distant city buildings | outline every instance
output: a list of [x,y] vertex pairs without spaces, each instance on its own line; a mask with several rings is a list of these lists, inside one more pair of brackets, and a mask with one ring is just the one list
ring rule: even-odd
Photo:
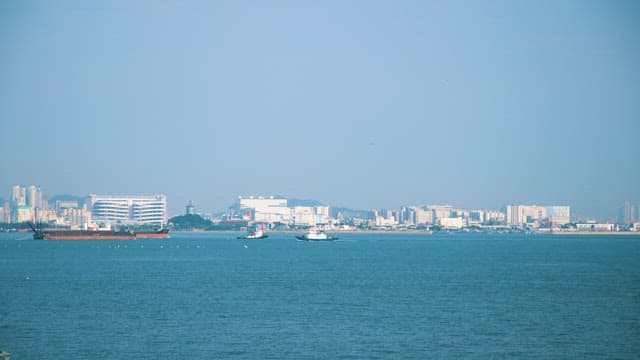
[[[477,231],[481,230],[520,231],[640,231],[639,207],[627,201],[618,210],[618,221],[600,222],[583,218],[572,222],[570,206],[564,205],[543,206],[535,205],[510,204],[501,210],[463,209],[446,204],[435,204],[404,206],[397,209],[354,210],[341,208],[332,213],[330,207],[325,205],[304,205],[305,201],[290,201],[283,197],[263,196],[241,196],[228,214],[219,214],[221,221],[269,224],[274,227],[283,226],[319,226],[332,229],[374,229],[386,230],[431,229]],[[58,196],[49,201],[39,186],[32,185],[27,187],[17,185],[12,187],[7,200],[0,203],[0,224],[32,222],[72,228],[107,227],[122,225],[154,225],[163,226],[168,223],[166,195],[135,195],[121,196],[92,194],[86,197]],[[185,208],[185,214],[193,215],[197,213],[192,201]]]
[[429,205],[404,207],[397,211],[391,210],[378,211],[373,209],[373,217],[372,226],[378,227],[391,228],[397,227],[401,228],[406,227],[423,227],[438,226],[444,229],[448,229],[452,230],[472,226],[497,226],[505,224],[505,216],[503,212],[488,210],[468,210],[455,208],[451,205],[435,205],[431,204]]
[[239,207],[241,211],[249,211],[248,216],[248,220],[263,223],[289,223],[292,217],[291,210],[287,205],[287,199],[281,198],[257,196],[240,196],[238,199]]
[[624,224],[632,224],[639,220],[638,206],[634,205],[627,201],[618,211],[618,222]]
[[10,223],[11,221],[11,210],[10,203],[8,202],[4,202],[4,204],[0,204],[3,207],[0,207],[0,223]]
[[26,188],[17,185],[12,188],[11,202],[11,206],[13,207],[22,206],[26,206]]
[[48,205],[40,188],[32,185],[27,188],[17,185],[12,187],[10,201],[7,207],[6,203],[3,208],[2,214],[4,218],[16,223],[28,221],[41,221],[47,218],[47,213]]
[[0,223],[21,223],[28,222],[67,227],[74,229],[86,228],[97,223],[109,226],[118,224],[129,225],[138,225],[149,224],[162,226],[167,224],[166,198],[164,195],[144,196],[126,196],[92,195],[88,197],[63,196],[53,200],[51,205],[40,187],[32,185],[27,187],[16,185],[11,188],[9,200],[0,205]]
[[507,208],[506,218],[507,224],[516,227],[530,226],[535,227],[543,227],[544,224],[547,227],[555,226],[556,227],[570,223],[570,206],[548,206],[526,205],[508,205]]
[[326,224],[329,219],[329,206],[297,206],[289,207],[287,198],[278,198],[271,196],[267,197],[263,196],[240,196],[238,199],[239,210],[247,212],[250,221],[261,223],[279,223],[297,226],[315,226],[319,224]]

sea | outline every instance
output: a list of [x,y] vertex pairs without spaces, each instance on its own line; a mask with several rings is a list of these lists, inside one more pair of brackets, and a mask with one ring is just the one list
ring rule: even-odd
[[640,236],[574,236],[511,234],[340,234],[338,242],[298,242],[292,234],[272,234],[264,240],[237,240],[238,233],[171,233],[171,238],[127,241],[37,241],[27,233],[0,233],[0,350],[10,353],[12,359],[469,359],[640,359]]

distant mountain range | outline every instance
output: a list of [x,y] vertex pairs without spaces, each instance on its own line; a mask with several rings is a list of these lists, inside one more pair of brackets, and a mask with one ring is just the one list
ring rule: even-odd
[[316,200],[310,199],[287,199],[287,203],[289,207],[302,206],[324,206],[326,205],[321,202]]
[[61,194],[63,195],[55,195],[47,200],[51,204],[55,204],[56,201],[76,201],[80,204],[84,204],[87,198],[86,196],[80,196],[65,194]]
[[345,217],[349,218],[372,219],[374,218],[373,212],[368,210],[358,210],[349,208],[341,207],[330,207],[330,216],[333,218],[337,218],[340,213]]
[[[373,213],[368,210],[360,210],[343,207],[334,207],[330,206],[330,217],[336,218],[340,212],[344,217],[354,217],[358,218],[367,219],[373,218]],[[299,206],[326,206],[325,204],[317,200],[309,199],[288,199],[288,206],[292,207]]]

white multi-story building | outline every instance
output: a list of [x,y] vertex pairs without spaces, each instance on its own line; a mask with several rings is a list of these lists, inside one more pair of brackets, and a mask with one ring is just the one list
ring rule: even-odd
[[547,214],[552,225],[553,226],[557,226],[564,225],[570,223],[570,206],[547,206]]
[[26,195],[26,205],[31,207],[33,209],[40,208],[44,208],[44,202],[42,190],[38,187],[32,185],[27,188]]
[[13,213],[13,222],[22,223],[20,222],[34,221],[34,217],[33,210],[28,206],[17,206],[13,208],[14,215]]
[[440,219],[445,218],[449,218],[451,215],[453,211],[453,207],[450,205],[427,205],[427,210],[429,210],[433,211],[434,222]]
[[25,206],[27,205],[26,196],[26,190],[25,188],[18,185],[14,186],[13,186],[12,190],[11,201],[11,206],[14,207],[21,206]]
[[65,223],[71,225],[72,228],[77,229],[83,229],[87,227],[91,222],[91,213],[85,209],[77,208],[67,208],[63,210],[63,218]]
[[291,207],[292,215],[292,221],[294,225],[305,225],[314,226],[328,223],[329,219],[329,206],[297,206],[292,208]]
[[464,222],[463,218],[459,217],[451,218],[453,217],[449,217],[445,218],[442,218],[438,219],[439,224],[445,229],[460,229],[464,226]]
[[290,223],[292,218],[292,210],[287,205],[287,199],[281,198],[257,196],[256,197],[252,196],[246,197],[240,196],[239,199],[240,210],[252,210],[252,220],[256,222],[273,223],[277,222],[286,223]]
[[144,196],[120,196],[90,195],[90,203],[92,215],[92,219],[97,222],[136,224],[150,224],[165,225],[167,221],[166,212],[166,199],[165,195]]
[[504,223],[506,219],[505,220],[505,215],[503,212],[499,211],[486,211],[485,213],[485,217],[484,222],[489,222]]
[[398,225],[398,223],[393,215],[386,217],[384,217],[380,215],[376,215],[375,218],[375,226],[380,227],[392,227]]
[[522,225],[547,218],[547,208],[542,206],[530,205],[507,205],[507,224],[515,226],[522,226]]
[[615,224],[605,223],[578,223],[575,228],[579,231],[615,231],[618,229],[617,228]]
[[507,224],[515,226],[520,226],[531,223],[538,222],[545,219],[549,221],[553,227],[566,224],[570,222],[570,206],[548,206],[526,205],[507,205]]
[[5,210],[5,206],[1,206],[3,207],[0,207],[0,223],[6,223],[10,222],[10,216],[8,216],[8,212]]
[[415,223],[419,225],[430,225],[434,223],[434,214],[433,210],[429,209],[427,209],[424,207],[415,207]]
[[287,207],[287,199],[281,198],[276,198],[272,196],[268,197],[258,196],[250,196],[246,197],[241,195],[238,199],[239,199],[240,209],[265,209],[273,207]]
[[272,223],[280,222],[281,223],[296,225],[306,225],[313,226],[321,224],[328,224],[330,215],[328,206],[301,206],[289,207],[287,199],[281,198],[257,196],[251,196],[247,197],[241,196],[238,199],[240,210],[251,210],[251,221],[257,222]]

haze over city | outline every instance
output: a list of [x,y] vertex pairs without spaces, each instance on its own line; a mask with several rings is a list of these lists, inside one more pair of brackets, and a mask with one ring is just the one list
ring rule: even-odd
[[568,204],[579,215],[609,218],[623,202],[640,203],[639,171],[640,94],[640,4],[629,1],[454,2],[393,1],[153,2],[0,2],[0,135],[0,190],[19,184],[38,184],[49,194],[166,194],[170,213],[179,213],[190,199],[204,209],[224,209],[240,195],[282,195],[292,198],[311,198],[336,206],[367,209],[442,202],[460,207],[497,209],[509,203]]

